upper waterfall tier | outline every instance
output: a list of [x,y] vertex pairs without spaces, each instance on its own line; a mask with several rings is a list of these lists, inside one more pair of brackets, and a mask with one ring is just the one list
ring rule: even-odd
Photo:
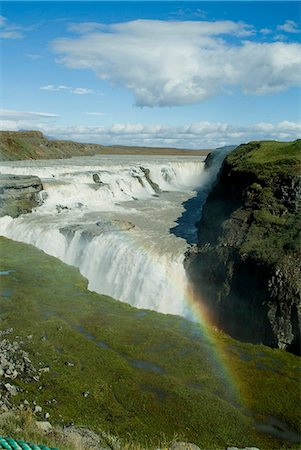
[[44,213],[46,209],[51,212],[56,209],[60,211],[70,209],[109,210],[118,208],[118,203],[131,200],[146,199],[165,191],[185,191],[197,188],[205,181],[204,170],[204,157],[145,157],[141,158],[133,157],[98,157],[89,158],[74,158],[70,160],[26,161],[1,163],[1,173],[11,173],[23,175],[36,175],[41,178],[45,191],[41,194],[45,204],[38,210]]

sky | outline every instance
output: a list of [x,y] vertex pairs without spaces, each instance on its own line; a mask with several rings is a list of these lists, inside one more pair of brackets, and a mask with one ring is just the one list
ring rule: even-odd
[[191,148],[211,148],[258,139],[292,140],[301,136],[300,87],[301,83],[300,2],[278,1],[229,1],[219,2],[177,1],[157,2],[97,1],[87,2],[7,1],[1,3],[0,16],[1,59],[0,130],[37,129],[50,137],[105,144],[156,146]]

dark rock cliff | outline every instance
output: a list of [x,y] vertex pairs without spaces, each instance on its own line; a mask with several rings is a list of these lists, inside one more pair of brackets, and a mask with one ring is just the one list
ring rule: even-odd
[[32,209],[40,204],[39,193],[43,188],[41,181],[37,176],[33,176],[2,174],[0,177],[0,216],[9,215],[15,217],[25,213],[31,212]]
[[300,325],[301,321],[300,284],[301,277],[300,266],[300,176],[300,147],[301,140],[292,143],[270,142],[254,142],[240,146],[226,157],[216,182],[206,201],[198,227],[198,245],[187,253],[185,265],[196,295],[205,305],[215,324],[236,338],[255,343],[263,343],[272,347],[278,347],[296,353],[300,353]]

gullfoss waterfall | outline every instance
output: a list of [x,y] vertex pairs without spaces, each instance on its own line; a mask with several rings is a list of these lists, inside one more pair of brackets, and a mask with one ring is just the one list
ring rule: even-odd
[[[140,160],[128,157],[122,159],[95,157],[94,159],[76,158],[66,161],[32,162],[2,163],[1,173],[34,174],[41,178],[44,188],[41,194],[41,205],[33,213],[14,219],[7,216],[0,220],[0,233],[7,237],[29,243],[58,258],[69,264],[77,266],[89,282],[89,289],[106,294],[141,308],[147,308],[166,313],[178,314],[189,317],[189,309],[185,301],[187,284],[183,263],[186,241],[169,232],[182,211],[182,202],[195,195],[195,190],[208,183],[208,175],[204,169],[204,161],[199,158],[155,158],[144,158]],[[194,224],[190,225],[195,233]]]
[[[26,161],[1,164],[1,173],[27,174],[36,175],[41,178],[44,188],[41,194],[41,205],[33,212],[14,219],[8,216],[0,218],[0,234],[15,240],[29,243],[67,263],[78,267],[89,283],[89,289],[129,303],[134,306],[183,316],[200,324],[200,331],[205,341],[215,344],[214,334],[210,330],[210,320],[199,299],[196,299],[188,284],[183,263],[187,242],[181,237],[181,230],[176,233],[171,232],[177,225],[177,219],[186,213],[182,205],[190,199],[194,199],[198,215],[221,161],[209,170],[205,168],[204,160],[199,157],[147,158],[128,157],[122,158],[95,157],[91,158],[77,158],[61,161]],[[237,388],[238,382],[233,380],[223,358],[223,349],[213,345],[216,353],[211,355],[212,364],[216,367],[229,387],[229,393],[233,401],[240,402]],[[193,216],[189,216],[190,223],[185,222],[185,233],[189,227],[191,237],[197,235]]]

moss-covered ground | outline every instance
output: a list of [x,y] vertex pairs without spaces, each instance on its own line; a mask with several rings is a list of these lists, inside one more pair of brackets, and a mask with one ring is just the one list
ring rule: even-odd
[[246,239],[241,248],[241,253],[245,253],[260,261],[264,261],[270,264],[277,262],[287,254],[300,251],[300,229],[301,217],[300,194],[300,187],[297,182],[301,172],[301,139],[293,142],[282,142],[270,141],[252,142],[240,146],[228,155],[226,160],[234,174],[238,173],[250,182],[244,194],[245,209],[250,208],[254,211],[250,220],[250,228]]
[[[17,406],[27,399],[31,405],[34,401],[50,414],[51,423],[82,425],[96,431],[104,430],[123,439],[136,441],[153,449],[162,438],[173,439],[175,432],[183,440],[195,443],[206,450],[237,446],[257,446],[262,449],[279,449],[298,448],[298,443],[288,442],[287,437],[294,441],[300,429],[300,359],[291,354],[261,346],[241,343],[212,328],[204,329],[179,317],[138,309],[87,290],[87,282],[77,270],[28,245],[14,242],[0,237],[0,329],[14,328],[10,337],[19,336],[36,367],[51,367],[36,383],[19,385],[26,390],[13,398]],[[273,418],[277,419],[277,425],[271,425]],[[228,375],[222,367],[228,367]],[[266,433],[260,431],[265,427]]]
[[291,142],[269,141],[254,141],[247,144],[243,144],[238,147],[227,156],[227,160],[235,167],[235,170],[242,172],[248,172],[251,170],[260,178],[266,178],[270,180],[272,175],[288,175],[288,176],[300,174],[301,152],[301,139]]

